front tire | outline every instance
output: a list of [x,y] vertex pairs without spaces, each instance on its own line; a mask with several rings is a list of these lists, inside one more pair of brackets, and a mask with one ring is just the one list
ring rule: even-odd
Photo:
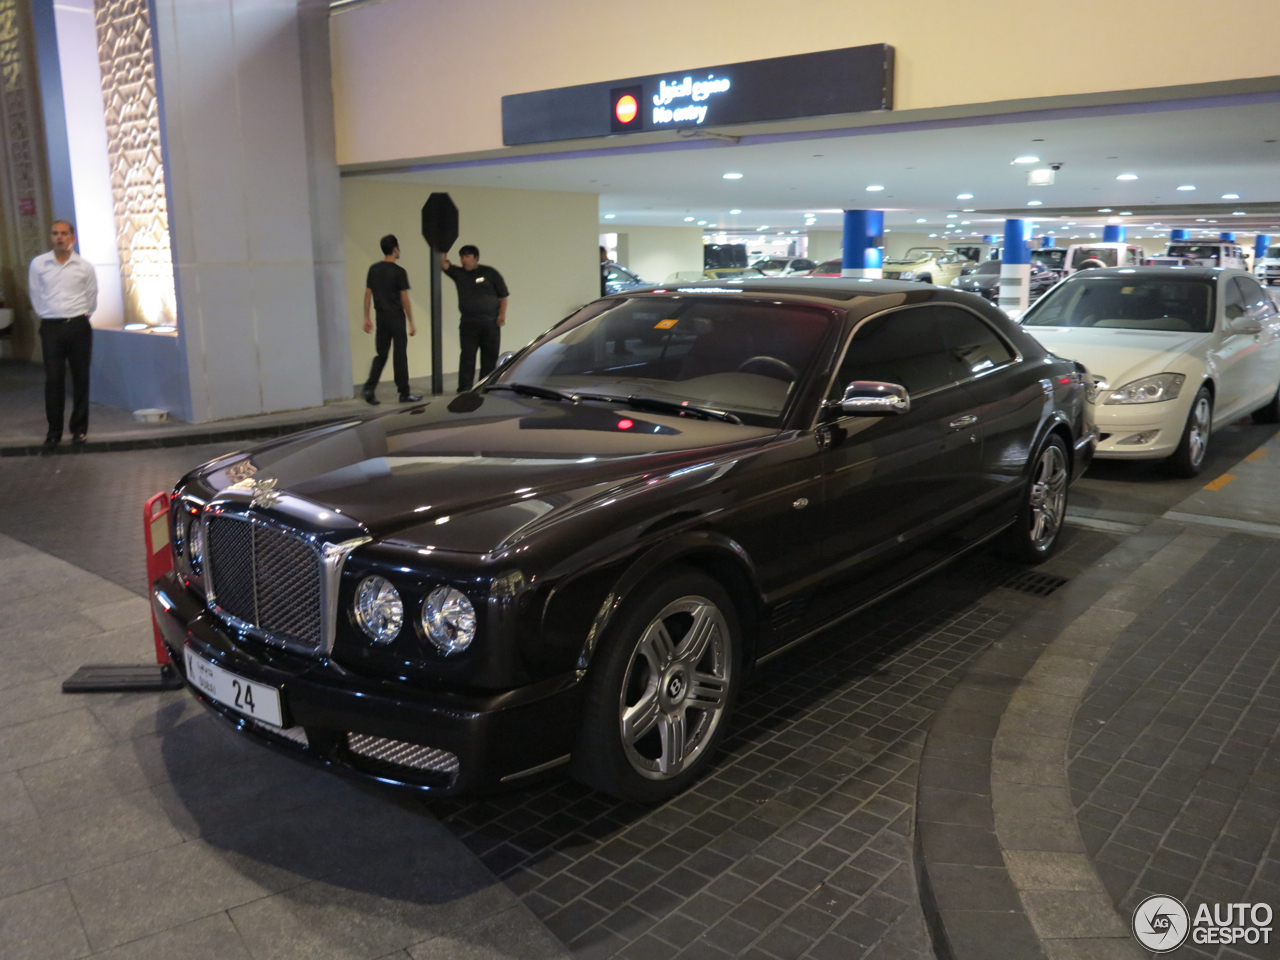
[[1212,421],[1212,395],[1207,387],[1201,387],[1194,400],[1178,448],[1166,461],[1168,470],[1173,476],[1181,478],[1193,478],[1200,473],[1209,445]]
[[664,800],[684,790],[705,772],[725,731],[742,672],[742,633],[732,598],[716,580],[694,569],[679,568],[646,586],[622,611],[593,662],[571,772],[583,783],[624,800],[648,803]]
[[1005,534],[1003,543],[1004,553],[1012,559],[1035,565],[1049,558],[1057,548],[1066,512],[1070,479],[1070,462],[1066,444],[1058,434],[1050,434],[1033,460],[1031,474],[1025,486],[1015,523]]

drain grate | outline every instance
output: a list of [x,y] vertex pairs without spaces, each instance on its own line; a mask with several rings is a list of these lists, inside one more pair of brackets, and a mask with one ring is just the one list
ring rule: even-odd
[[1039,597],[1046,597],[1068,582],[1068,578],[1044,574],[1031,571],[1019,571],[1006,579],[1000,586],[1022,593]]

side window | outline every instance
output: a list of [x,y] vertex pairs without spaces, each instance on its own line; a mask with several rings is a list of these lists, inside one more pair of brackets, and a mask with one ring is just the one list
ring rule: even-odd
[[937,307],[937,311],[944,341],[946,345],[952,378],[958,381],[966,380],[1014,360],[1014,353],[987,323],[969,311],[954,307]]
[[1271,318],[1275,313],[1275,308],[1269,296],[1264,292],[1259,284],[1250,278],[1238,277],[1234,281],[1240,285],[1242,298],[1248,315],[1260,319]]
[[1244,315],[1246,311],[1246,300],[1238,277],[1233,277],[1227,282],[1224,294],[1224,318],[1229,322]]
[[883,381],[901,385],[913,396],[951,383],[953,379],[949,372],[935,308],[919,307],[895,312],[864,322],[851,341],[833,387],[833,396],[839,398],[848,383],[857,380]]

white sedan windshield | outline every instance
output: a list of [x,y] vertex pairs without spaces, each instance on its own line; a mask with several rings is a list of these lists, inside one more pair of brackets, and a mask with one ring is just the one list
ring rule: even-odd
[[1213,328],[1213,287],[1206,281],[1161,278],[1089,277],[1085,273],[1059,286],[1028,312],[1022,321],[1025,326],[1088,327],[1193,332],[1210,332]]

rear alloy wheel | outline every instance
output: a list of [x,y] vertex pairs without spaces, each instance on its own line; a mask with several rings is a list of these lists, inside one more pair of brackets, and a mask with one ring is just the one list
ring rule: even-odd
[[1255,423],[1280,423],[1280,387],[1278,387],[1268,403],[1251,414]]
[[724,731],[737,688],[741,659],[741,636],[732,600],[720,584],[705,574],[688,569],[654,584],[638,597],[621,616],[593,663],[580,734],[573,761],[573,774],[589,785],[626,800],[653,802],[673,796],[695,781],[707,766]]
[[1015,559],[1029,563],[1038,563],[1048,558],[1056,548],[1066,513],[1070,475],[1069,460],[1065,442],[1054,433],[1045,441],[1033,463],[1031,475],[1026,485],[1016,521],[1004,537],[1005,552]]
[[1207,387],[1201,387],[1194,400],[1178,447],[1173,455],[1166,461],[1169,472],[1176,477],[1191,478],[1199,474],[1206,456],[1210,438],[1212,419],[1212,396]]

